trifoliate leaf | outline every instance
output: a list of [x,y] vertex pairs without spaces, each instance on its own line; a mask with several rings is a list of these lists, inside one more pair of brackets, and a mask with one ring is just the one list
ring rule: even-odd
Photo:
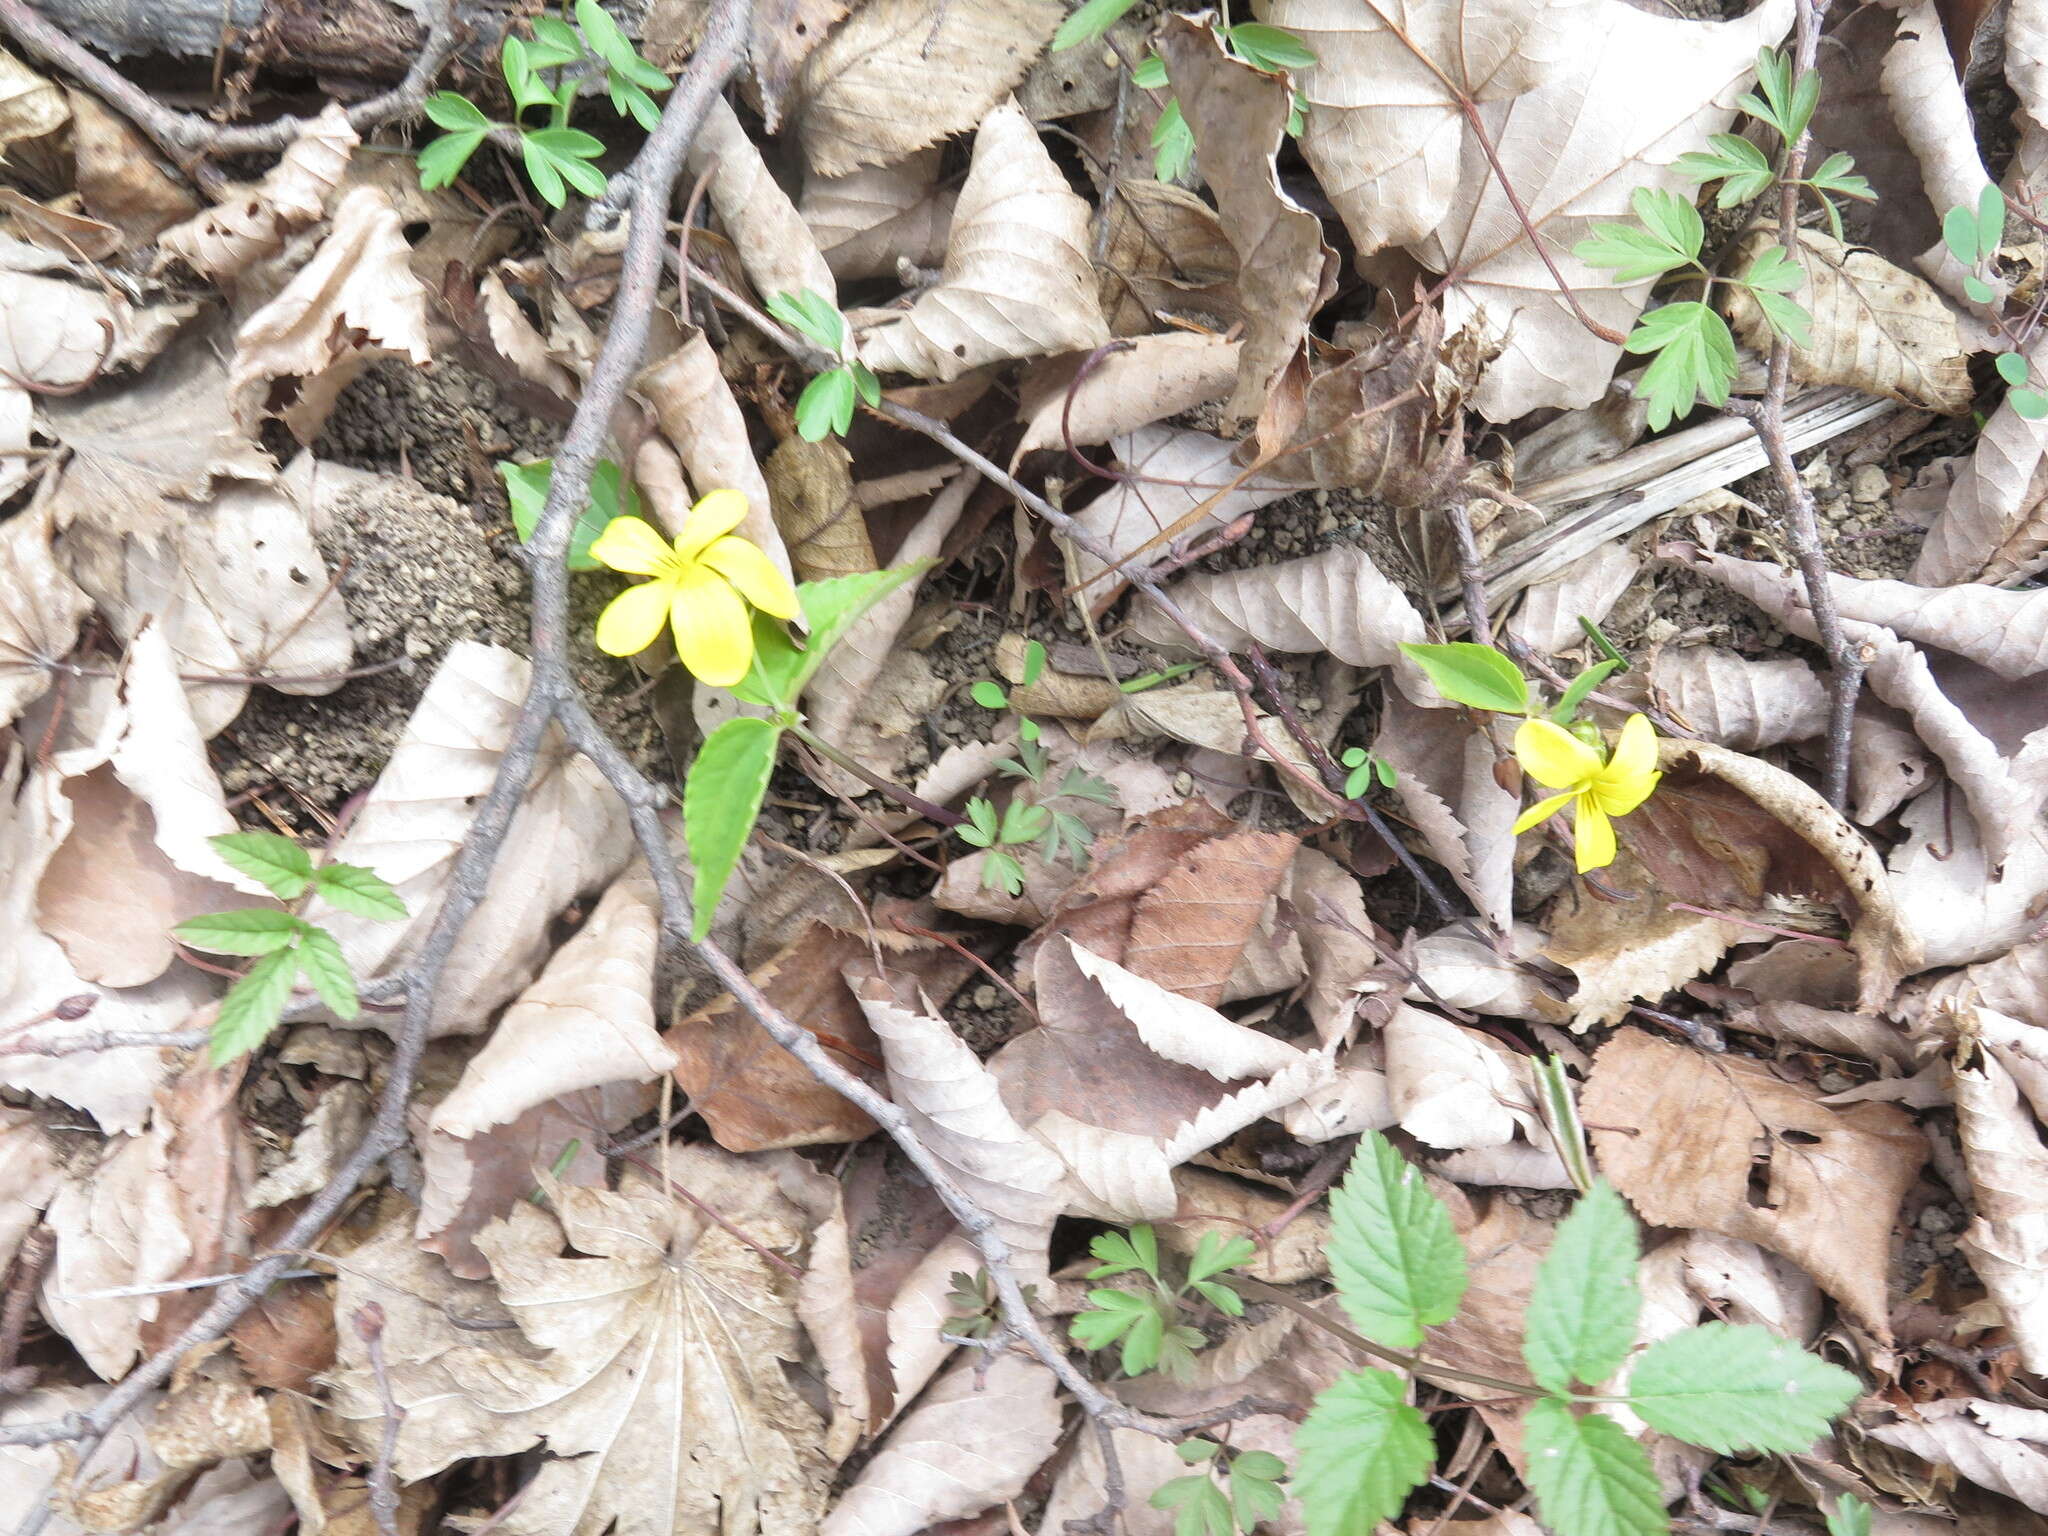
[[1365,1134],[1345,1179],[1331,1195],[1332,1234],[1327,1255],[1341,1302],[1361,1332],[1378,1343],[1409,1349],[1422,1342],[1424,1327],[1452,1318],[1467,1286],[1465,1255],[1446,1207],[1426,1186],[1421,1174],[1378,1132]]
[[1683,153],[1673,164],[1673,169],[1689,179],[1701,182],[1724,180],[1717,197],[1717,207],[1728,208],[1749,201],[1767,189],[1776,177],[1773,166],[1760,148],[1750,141],[1737,135],[1718,134],[1711,137],[1709,151]]
[[814,290],[807,288],[797,291],[778,292],[767,299],[765,307],[772,316],[836,356],[843,352],[845,337],[845,318],[831,301]]
[[308,925],[292,914],[274,909],[252,908],[197,916],[174,925],[171,931],[180,942],[211,953],[261,956],[291,946]]
[[1832,1509],[1826,1512],[1826,1528],[1829,1536],[1871,1536],[1873,1521],[1872,1506],[1847,1493],[1837,1496]]
[[1573,246],[1574,255],[1590,266],[1611,270],[1617,283],[1633,283],[1657,276],[1676,267],[1688,265],[1691,258],[1674,248],[1651,232],[1638,226],[1603,222],[1594,226],[1593,233]]
[[321,897],[340,909],[363,917],[393,921],[407,917],[408,910],[403,900],[388,882],[368,869],[354,864],[338,863],[323,866],[314,872],[313,885]]
[[1646,1423],[1665,1433],[1724,1454],[1753,1451],[1789,1454],[1806,1450],[1856,1397],[1861,1386],[1853,1375],[1799,1348],[1796,1344],[1759,1326],[1710,1323],[1657,1341],[1640,1358],[1629,1378],[1629,1405]]
[[224,996],[210,1034],[209,1055],[215,1067],[258,1048],[280,1020],[283,1007],[290,996],[299,963],[295,951],[279,949],[261,956]]
[[360,1012],[355,980],[337,941],[324,929],[307,924],[296,953],[301,972],[325,1005],[342,1020],[352,1020]]
[[1154,1491],[1148,1501],[1152,1508],[1175,1512],[1174,1536],[1234,1536],[1231,1504],[1212,1479],[1205,1473],[1187,1475],[1169,1480]]
[[1632,195],[1631,206],[1644,227],[1687,261],[1697,260],[1704,241],[1704,224],[1692,201],[1667,190],[1639,186]]
[[422,148],[417,157],[421,189],[429,191],[452,185],[468,161],[487,136],[487,129],[471,129],[447,134],[437,138]]
[[727,720],[705,739],[686,777],[684,796],[684,831],[694,871],[692,939],[700,942],[709,931],[715,910],[756,822],[769,783],[782,730],[776,723],[751,716]]
[[1521,714],[1528,708],[1528,684],[1513,662],[1493,647],[1464,642],[1433,644],[1400,642],[1400,650],[1419,665],[1440,694],[1456,703],[1499,712]]
[[1309,1536],[1358,1536],[1399,1513],[1410,1492],[1428,1478],[1435,1455],[1434,1437],[1420,1412],[1406,1401],[1402,1378],[1383,1370],[1365,1370],[1341,1377],[1318,1395],[1308,1415],[1295,1432],[1296,1464],[1291,1488],[1302,1505]]
[[1733,337],[1721,316],[1703,302],[1689,301],[1669,304],[1645,314],[1625,345],[1628,352],[1657,354],[1638,384],[1638,392],[1646,399],[1648,422],[1657,431],[1691,409],[1698,396],[1717,406],[1725,404],[1736,373],[1737,361]]
[[1669,1528],[1658,1480],[1644,1449],[1613,1420],[1596,1412],[1576,1416],[1564,1402],[1546,1398],[1533,1404],[1525,1422],[1526,1479],[1537,1497],[1539,1516],[1547,1529],[1577,1536],[1662,1536]]
[[209,844],[232,868],[259,881],[282,900],[294,900],[305,892],[313,871],[310,855],[292,839],[270,832],[251,831],[217,835],[208,839]]
[[563,183],[590,198],[602,194],[608,182],[603,172],[591,162],[604,152],[603,142],[586,132],[571,128],[548,128],[521,132],[522,161],[532,182],[544,200],[558,208],[567,201]]
[[850,426],[854,415],[857,389],[854,377],[849,369],[842,367],[828,370],[815,376],[800,394],[794,413],[799,435],[807,442],[819,442],[830,436],[843,436]]
[[1607,1380],[1620,1367],[1633,1341],[1640,1303],[1635,1275],[1640,1253],[1636,1224],[1622,1198],[1604,1180],[1595,1182],[1560,1225],[1539,1270],[1525,1318],[1524,1356],[1537,1382],[1555,1393],[1568,1392],[1576,1381],[1592,1388]]
[[1169,102],[1155,123],[1150,142],[1155,151],[1155,176],[1160,182],[1170,183],[1176,180],[1185,172],[1193,158],[1195,142],[1192,130],[1185,119],[1179,103],[1177,99]]

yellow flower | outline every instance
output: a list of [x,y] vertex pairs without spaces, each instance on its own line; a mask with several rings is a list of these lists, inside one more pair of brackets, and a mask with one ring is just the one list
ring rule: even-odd
[[692,508],[672,546],[647,521],[629,516],[614,518],[590,546],[590,556],[613,570],[653,578],[620,593],[598,617],[595,642],[602,651],[619,657],[637,654],[655,641],[665,620],[672,628],[677,655],[689,672],[707,684],[728,688],[744,679],[753,660],[754,642],[749,604],[779,619],[799,616],[800,602],[789,580],[757,546],[731,533],[748,512],[747,498],[737,489],[718,489],[701,498]]
[[1519,835],[1573,802],[1577,870],[1582,873],[1611,864],[1617,853],[1611,818],[1633,812],[1649,795],[1662,776],[1655,766],[1658,755],[1655,734],[1646,716],[1633,713],[1626,722],[1611,755],[1605,756],[1549,720],[1531,719],[1519,726],[1513,750],[1525,772],[1543,786],[1564,791],[1530,807],[1516,822],[1512,831]]

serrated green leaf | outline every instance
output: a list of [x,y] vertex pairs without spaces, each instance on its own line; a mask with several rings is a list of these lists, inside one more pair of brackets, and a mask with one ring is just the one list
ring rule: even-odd
[[1493,647],[1464,642],[1429,644],[1401,642],[1400,649],[1423,670],[1428,679],[1444,697],[1460,704],[1505,713],[1524,713],[1529,703],[1527,683],[1512,661]]
[[298,966],[298,956],[287,948],[262,955],[224,996],[210,1034],[209,1057],[216,1067],[256,1049],[278,1023],[293,986]]
[[308,924],[296,952],[300,971],[326,1006],[340,1019],[349,1020],[357,1017],[359,1006],[355,980],[337,941],[324,929]]
[[1845,1493],[1837,1497],[1832,1508],[1825,1512],[1827,1536],[1871,1536],[1873,1521],[1872,1507],[1856,1497]]
[[1806,284],[1806,274],[1788,255],[1782,246],[1772,245],[1759,252],[1739,280],[1745,287],[1784,293],[1796,292]]
[[310,855],[293,840],[276,833],[257,831],[246,831],[212,836],[207,841],[224,861],[239,872],[257,880],[282,900],[294,900],[304,893],[314,871]]
[[1225,34],[1229,47],[1253,67],[1267,73],[1314,67],[1318,61],[1316,53],[1303,39],[1287,29],[1262,23],[1250,22],[1230,27]]
[[1632,193],[1631,206],[1644,227],[1687,262],[1697,261],[1704,241],[1704,224],[1692,201],[1667,190],[1639,187]]
[[1660,1340],[1643,1353],[1631,1373],[1627,1392],[1631,1408],[1654,1429],[1725,1454],[1755,1450],[1787,1454],[1805,1451],[1855,1398],[1861,1387],[1854,1376],[1760,1326],[1709,1323]]
[[1613,1420],[1599,1413],[1576,1415],[1561,1401],[1545,1398],[1532,1405],[1525,1422],[1526,1478],[1537,1499],[1539,1515],[1547,1529],[1576,1536],[1661,1536],[1670,1529],[1658,1480],[1644,1449]]
[[1058,52],[1080,45],[1104,34],[1135,6],[1136,0],[1088,0],[1064,20],[1054,34],[1050,47],[1050,52]]
[[1602,1179],[1581,1197],[1559,1227],[1541,1264],[1525,1318],[1524,1356],[1536,1381],[1556,1394],[1570,1391],[1575,1382],[1595,1388],[1618,1371],[1633,1341],[1640,1305],[1635,1275],[1641,1251],[1635,1222],[1622,1198]]
[[1318,1395],[1308,1415],[1295,1432],[1296,1463],[1291,1490],[1301,1503],[1309,1536],[1359,1536],[1399,1513],[1410,1492],[1428,1478],[1435,1455],[1434,1437],[1420,1412],[1406,1401],[1402,1378],[1382,1370],[1366,1370],[1343,1376]]
[[1977,209],[1977,250],[1980,257],[1986,260],[1996,256],[2004,241],[2006,202],[2002,191],[1994,184],[1987,184],[1980,193]]
[[1232,1506],[1206,1472],[1171,1479],[1155,1490],[1148,1501],[1152,1508],[1174,1511],[1174,1536],[1233,1536]]
[[1186,171],[1194,156],[1195,140],[1191,127],[1187,124],[1177,99],[1168,102],[1155,124],[1150,140],[1155,152],[1155,176],[1160,182],[1173,183]]
[[1672,247],[1650,231],[1633,225],[1601,223],[1595,225],[1592,234],[1572,247],[1574,255],[1589,266],[1611,270],[1615,282],[1626,284],[1653,278],[1676,267],[1688,265],[1691,259]]
[[818,442],[830,436],[842,436],[850,427],[854,416],[857,387],[850,369],[839,367],[817,374],[808,383],[798,398],[794,413],[799,436],[809,442]]
[[439,90],[422,101],[422,110],[429,120],[441,128],[453,131],[472,130],[487,130],[495,124],[482,110],[467,98],[453,92]]
[[904,583],[920,577],[933,563],[928,559],[889,568],[798,584],[797,595],[810,630],[801,648],[782,623],[759,613],[755,618],[755,659],[750,675],[730,691],[743,701],[777,709],[794,709],[804,687],[850,625]]
[[171,931],[180,943],[212,953],[243,955],[262,955],[290,947],[308,925],[291,913],[269,908],[250,908],[197,916],[175,924]]
[[367,918],[395,921],[408,916],[408,910],[403,900],[388,882],[368,869],[354,864],[338,863],[322,866],[313,873],[313,885],[320,896],[339,909]]
[[1329,1198],[1333,1230],[1327,1254],[1340,1301],[1360,1331],[1375,1342],[1410,1349],[1422,1341],[1424,1328],[1452,1318],[1468,1284],[1465,1257],[1447,1208],[1385,1138],[1374,1130],[1363,1137],[1346,1177]]
[[2025,384],[2029,373],[2029,364],[2024,356],[2015,352],[2002,352],[1995,357],[1995,367],[2001,378],[2011,385],[2017,386]]
[[709,931],[715,910],[756,822],[772,773],[782,727],[771,721],[747,716],[726,721],[706,738],[687,774],[684,796],[684,831],[694,871],[692,939],[700,942]]

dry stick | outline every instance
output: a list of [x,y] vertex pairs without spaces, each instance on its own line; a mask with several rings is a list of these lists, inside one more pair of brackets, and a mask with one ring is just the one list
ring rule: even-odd
[[0,1315],[0,1394],[9,1395],[26,1390],[35,1382],[35,1369],[17,1364],[42,1275],[57,1245],[54,1230],[40,1223],[21,1241]]
[[[597,729],[581,706],[566,664],[567,586],[564,560],[573,513],[581,507],[613,413],[645,349],[661,266],[665,205],[686,149],[705,112],[743,57],[751,0],[719,0],[656,128],[639,155],[644,174],[637,197],[646,217],[636,220],[625,255],[614,319],[575,418],[556,457],[553,484],[534,541],[533,680],[500,758],[498,771],[458,856],[441,909],[416,961],[405,971],[406,1005],[375,1117],[362,1142],[300,1214],[272,1254],[251,1266],[176,1338],[114,1386],[91,1412],[0,1429],[0,1444],[44,1444],[78,1439],[81,1463],[190,1349],[220,1338],[344,1206],[373,1167],[398,1153],[407,1140],[406,1116],[440,977],[466,921],[483,898],[487,881],[533,771],[547,725],[574,702],[585,736]],[[636,816],[666,799],[635,773]],[[47,1502],[23,1522],[17,1536],[35,1536],[50,1516]],[[658,870],[669,855],[658,834],[646,845]],[[0,17],[19,6],[19,0],[0,0]]]
[[394,1470],[398,1438],[407,1412],[397,1401],[392,1388],[383,1343],[386,1314],[380,1304],[371,1301],[358,1308],[351,1319],[354,1330],[364,1345],[384,1421],[382,1432],[369,1477],[369,1504],[380,1536],[399,1536],[398,1520],[401,1501]]
[[[1829,662],[1830,704],[1822,793],[1839,810],[1846,805],[1849,751],[1855,706],[1868,658],[1843,634],[1813,500],[1791,456],[1784,425],[1792,346],[1787,336],[1773,331],[1766,393],[1758,405],[1731,401],[1729,409],[1749,420],[1764,450],[1782,498],[1788,538],[1805,587],[1818,638]],[[1803,175],[1810,136],[1804,131],[1788,148],[1781,173],[1779,215],[1781,246],[1789,261],[1798,264],[1798,182]],[[1819,40],[1819,15],[1827,0],[1796,0],[1795,82],[1814,70]]]
[[[229,126],[164,107],[113,68],[37,13],[25,0],[0,0],[0,20],[26,49],[67,72],[120,109],[164,148],[183,169],[192,172],[199,156],[277,151],[287,147],[310,126],[310,119],[285,116],[261,125]],[[437,0],[420,54],[397,87],[347,110],[348,123],[359,135],[383,123],[417,111],[434,78],[459,43],[454,0]]]

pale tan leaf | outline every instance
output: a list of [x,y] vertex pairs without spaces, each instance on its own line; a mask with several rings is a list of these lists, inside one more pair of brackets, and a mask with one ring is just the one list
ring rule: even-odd
[[1672,717],[1708,741],[1743,752],[1815,738],[1826,730],[1828,707],[1826,687],[1807,663],[1791,656],[1751,660],[1723,647],[1700,646],[1660,651],[1650,666],[1650,678]]
[[655,1032],[652,1005],[653,970],[659,930],[652,883],[642,865],[617,879],[579,930],[500,1019],[482,1050],[470,1059],[454,1092],[434,1107],[430,1129],[463,1139],[480,1135],[555,1097],[617,1081],[655,1081],[677,1066],[677,1057]]
[[86,92],[66,90],[72,116],[71,129],[74,179],[86,210],[119,227],[138,245],[154,239],[162,230],[196,214],[200,205],[191,192],[160,165],[155,148],[130,124]]
[[[1114,457],[1129,475],[1073,514],[1079,531],[1106,546],[1115,557],[1146,567],[1164,557],[1174,545],[1191,545],[1238,517],[1286,496],[1293,487],[1269,475],[1244,475],[1232,458],[1234,445],[1199,431],[1154,425],[1112,442]],[[1083,579],[1093,579],[1106,568],[1092,552],[1076,548],[1073,556]]]
[[57,563],[52,550],[52,519],[47,505],[22,511],[0,523],[0,586],[7,594],[0,606],[0,723],[11,724],[25,707],[47,691],[56,674],[42,663],[63,660],[75,642],[79,624],[92,607],[92,601]]
[[864,167],[839,176],[808,177],[797,207],[835,277],[846,280],[896,275],[898,260],[920,267],[935,266],[943,257],[957,194],[940,180],[941,150],[921,150],[892,164]]
[[1804,1087],[1782,1080],[1762,1062],[1696,1052],[1630,1028],[1600,1049],[1582,1103],[1602,1169],[1648,1223],[1682,1229],[1701,1228],[1759,1244],[1801,1265],[1865,1328],[1882,1338],[1890,1337],[1886,1281],[1892,1229],[1903,1196],[1926,1157],[1926,1142],[1909,1117],[1888,1104],[1857,1104],[1841,1110],[1824,1107]]
[[950,136],[984,124],[992,110],[1023,77],[1064,16],[1060,0],[872,0],[809,55],[804,67],[795,119],[812,170],[838,176],[864,165],[887,165]]
[[[2008,398],[1992,414],[1951,488],[1938,502],[1934,519],[1909,574],[1912,581],[1929,587],[1971,581],[2000,582],[2033,563],[2048,542],[2048,421],[2022,418]],[[2030,366],[2039,370],[2048,361],[2048,341],[2041,341],[2028,351]]]
[[[1959,1243],[2003,1316],[2029,1371],[2048,1359],[2048,1198],[2048,1147],[2044,1147],[2037,1115],[2024,1104],[2006,1053],[1987,1039],[1974,1045],[1969,1036],[1978,1024],[2000,1020],[2011,1035],[2025,1028],[1985,1011],[1963,1014],[1958,1021],[1964,1032],[1954,1069],[1952,1090],[1957,1118],[1957,1134],[1970,1180],[1972,1221]],[[2024,1043],[2016,1040],[2007,1050],[2024,1049]]]
[[573,399],[578,391],[579,371],[572,365],[581,359],[558,348],[542,335],[511,294],[497,269],[484,274],[477,284],[487,334],[492,347],[523,378],[563,400]]
[[41,138],[62,128],[71,115],[63,90],[10,53],[0,49],[0,157],[16,142]]
[[281,251],[288,236],[321,220],[328,199],[340,184],[359,139],[340,103],[332,103],[307,123],[274,166],[255,184],[227,188],[214,206],[159,234],[158,245],[163,258],[178,258],[195,271],[219,283],[232,278],[257,261]]
[[[1421,708],[1399,689],[1386,693],[1374,752],[1396,771],[1395,796],[1432,855],[1485,917],[1502,930],[1512,923],[1515,840],[1510,832],[1519,809],[1517,797],[1495,776],[1499,751],[1485,730],[1475,728],[1466,712]],[[1418,692],[1430,686],[1416,675],[1411,678]],[[1398,664],[1405,669],[1413,667],[1403,655]]]
[[988,1362],[961,1359],[930,1387],[914,1409],[899,1422],[820,1528],[820,1536],[914,1536],[941,1521],[972,1515],[1015,1496],[1058,1445],[1062,1424],[1054,1374],[1038,1361],[1007,1352]]
[[1920,948],[1922,967],[1971,964],[1996,957],[2030,936],[2039,927],[2048,891],[2048,833],[2029,831],[2010,844],[1995,865],[1987,850],[1975,816],[1957,804],[1946,785],[1936,785],[1907,804],[1898,815],[1905,834],[1890,856],[1890,877],[1895,900],[1910,917],[1912,935]]
[[1183,188],[1150,180],[1121,179],[1113,184],[1096,219],[1108,226],[1103,259],[1098,265],[1101,301],[1114,335],[1136,337],[1156,330],[1163,316],[1189,314],[1205,319],[1219,333],[1246,319],[1237,285],[1237,255],[1215,211],[1199,197]]
[[1280,1118],[1288,1133],[1309,1144],[1319,1144],[1371,1130],[1384,1130],[1399,1124],[1399,1115],[1392,1103],[1387,1076],[1381,1062],[1383,1053],[1378,1041],[1366,1041],[1353,1047],[1340,1058],[1330,1079],[1311,1088],[1298,1102],[1284,1109]]
[[[1801,230],[1798,262],[1807,278],[1797,297],[1812,317],[1811,345],[1791,348],[1792,377],[1804,383],[1846,385],[1946,415],[1966,412],[1975,393],[1967,373],[1967,352],[1954,315],[1930,284],[1870,251],[1845,245],[1816,230]],[[1769,352],[1772,333],[1749,290],[1731,286],[1727,303],[1738,336],[1755,351]],[[1780,243],[1775,230],[1756,232],[1736,250],[1737,271]]]
[[[988,113],[977,131],[973,158],[958,201],[939,282],[919,296],[906,312],[877,315],[859,331],[860,356],[873,368],[947,381],[986,363],[1092,349],[1108,341],[1089,261],[1089,207],[1070,187],[1021,110],[1010,101]],[[955,15],[985,7],[987,0],[954,0],[947,9]],[[1027,6],[1004,0],[1008,14],[1022,15]],[[888,0],[860,14],[862,18],[888,7]]]
[[[731,1523],[768,1531],[816,1529],[831,1472],[822,1452],[823,1425],[785,1377],[784,1363],[799,1356],[793,1280],[758,1251],[796,1251],[808,1230],[803,1212],[778,1191],[774,1170],[708,1147],[676,1145],[661,1154],[668,1176],[725,1220],[722,1224],[631,1173],[619,1192],[560,1185],[541,1172],[546,1205],[522,1201],[478,1238],[496,1283],[459,1282],[413,1244],[408,1222],[395,1222],[352,1255],[335,1304],[340,1317],[373,1300],[385,1309],[391,1393],[405,1410],[394,1466],[402,1480],[416,1481],[463,1457],[510,1454],[545,1445],[549,1453],[526,1494],[500,1527],[512,1536],[560,1536],[565,1531],[615,1529],[622,1536],[652,1536]],[[383,1433],[379,1397],[361,1342],[347,1329],[332,1387],[335,1409],[353,1435],[374,1446]],[[511,1329],[464,1330],[454,1321],[509,1320]]]
[[1081,360],[1061,359],[1027,368],[1021,384],[1018,417],[1026,427],[1011,462],[1036,449],[1105,443],[1224,396],[1237,378],[1241,342],[1199,333],[1166,333],[1139,337],[1096,359],[1086,376],[1079,376]]
[[1602,623],[1641,569],[1642,561],[1623,542],[1605,542],[1555,577],[1528,586],[1508,629],[1536,650],[1552,656],[1585,645],[1587,637],[1579,621],[1581,617]]
[[1197,1002],[1213,1005],[1222,1002],[1231,974],[1293,858],[1300,839],[1291,835],[1248,832],[1204,844],[1182,865],[1138,900],[1123,961],[1129,972]]
[[[1256,716],[1263,745],[1252,740],[1237,695],[1199,683],[1149,689],[1130,696],[1099,718],[1086,735],[1089,744],[1146,736],[1162,737],[1238,759],[1282,761],[1292,765],[1295,772],[1317,782],[1314,765],[1277,716]],[[1281,783],[1305,814],[1322,815],[1329,802],[1306,794],[1295,775],[1282,772]]]
[[330,231],[312,258],[277,295],[247,319],[237,332],[227,387],[236,420],[252,433],[264,418],[281,417],[302,443],[314,440],[343,387],[372,359],[397,355],[418,366],[429,361],[425,289],[410,268],[410,253],[396,209],[380,189],[363,185],[348,192],[334,209]]
[[1174,15],[1157,41],[1175,97],[1194,136],[1196,161],[1217,202],[1224,230],[1239,257],[1240,291],[1247,321],[1236,386],[1222,414],[1227,422],[1257,417],[1275,378],[1303,344],[1311,318],[1335,289],[1336,257],[1323,241],[1320,221],[1283,190],[1272,157],[1284,146],[1293,97],[1286,81],[1227,56],[1215,31]]
[[2017,945],[1996,957],[1936,982],[1933,998],[1952,1001],[1973,996],[1986,1008],[2034,1026],[2048,1028],[2048,939]]
[[723,97],[713,97],[698,133],[692,138],[685,173],[693,180],[709,172],[708,196],[750,282],[762,297],[812,290],[837,307],[838,297],[834,274],[798,210],[769,171],[760,153]]
[[781,1192],[805,1210],[812,1223],[811,1245],[796,1292],[796,1311],[817,1356],[832,1397],[832,1422],[826,1445],[827,1454],[834,1462],[843,1461],[868,1431],[875,1407],[863,1355],[859,1302],[855,1286],[852,1246],[854,1241],[841,1182],[794,1155],[777,1164]]
[[769,456],[764,469],[775,520],[797,578],[805,582],[878,569],[878,564],[852,477],[850,457],[843,444],[830,438],[813,444],[792,433]]
[[1898,1026],[1875,1016],[1820,1008],[1792,1000],[1764,999],[1751,1008],[1729,1013],[1728,1022],[1732,1027],[1834,1054],[1861,1058],[1902,1070],[1911,1070],[1913,1063],[1912,1041]]
[[[1162,1485],[1187,1474],[1188,1468],[1165,1441],[1140,1431],[1118,1428],[1110,1430],[1128,1503],[1120,1516],[1124,1536],[1175,1536],[1174,1512],[1153,1507],[1149,1502],[1152,1492]],[[1084,1521],[1100,1513],[1108,1504],[1102,1449],[1094,1434],[1081,1436],[1060,1467],[1036,1529],[1039,1536],[1067,1536],[1070,1522]]]
[[1950,1397],[1915,1405],[1912,1417],[1899,1414],[1896,1423],[1870,1425],[1864,1432],[1880,1443],[1910,1452],[1933,1465],[1944,1479],[1955,1476],[2014,1500],[2038,1514],[2048,1514],[2048,1413],[1976,1398]]
[[[1460,929],[1445,928],[1418,941],[1411,958],[1416,974],[1430,987],[1429,995],[1417,990],[1409,994],[1411,1001],[1427,1001],[1430,993],[1452,1007],[1494,1016],[1532,1020],[1554,1020],[1557,1016],[1556,999],[1544,991],[1524,963],[1518,963]],[[1531,934],[1531,929],[1517,929],[1517,938]]]
[[1458,1026],[1434,1014],[1402,1004],[1382,1030],[1388,1099],[1401,1127],[1426,1145],[1448,1149],[1497,1146],[1512,1140],[1518,1129],[1541,1136],[1532,1112],[1534,1098],[1519,1056],[1512,1056],[1480,1032]]

